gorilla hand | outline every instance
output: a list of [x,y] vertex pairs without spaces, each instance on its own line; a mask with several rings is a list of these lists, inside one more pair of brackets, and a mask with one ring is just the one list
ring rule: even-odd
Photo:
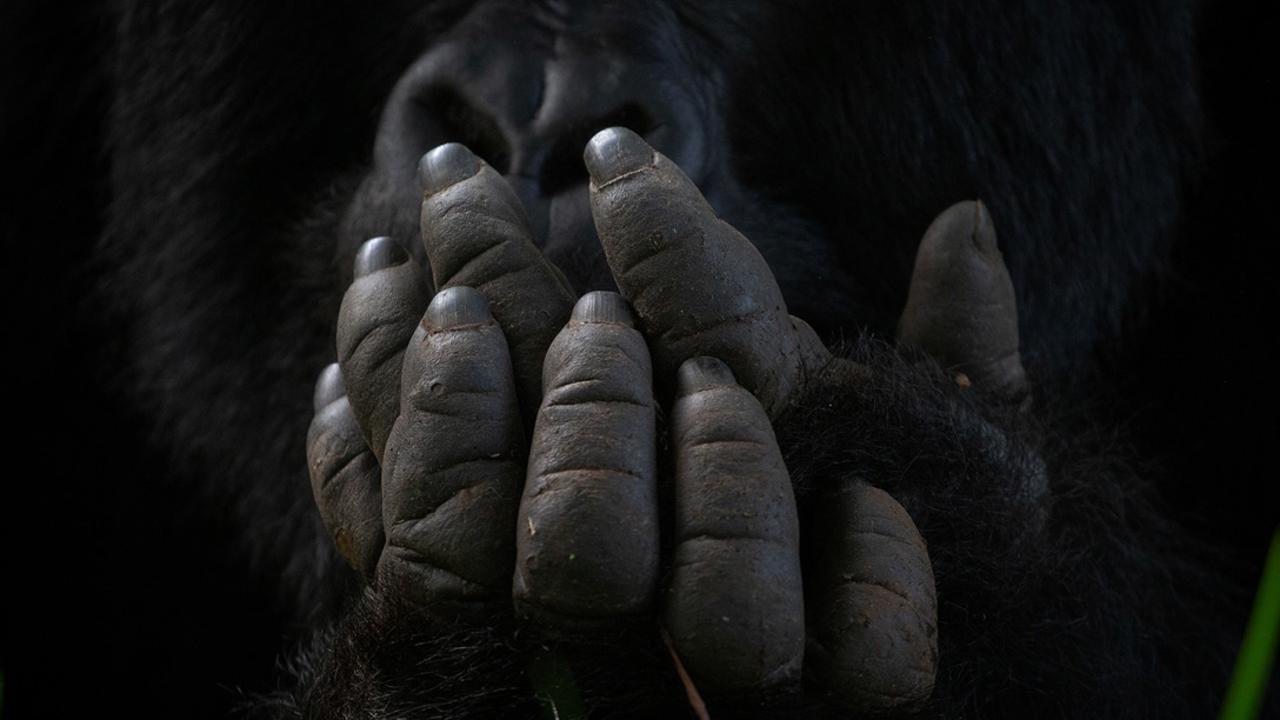
[[[638,317],[615,294],[591,293],[574,306],[567,284],[531,243],[519,202],[500,176],[458,145],[442,146],[423,158],[423,237],[439,293],[425,312],[422,273],[390,239],[374,239],[362,247],[339,320],[339,363],[322,375],[308,448],[316,499],[343,555],[377,585],[394,576],[440,615],[481,617],[511,602],[542,624],[584,626],[651,611],[659,577],[653,376],[661,397],[675,395],[670,428],[675,454],[675,557],[661,608],[675,648],[701,686],[737,691],[787,682],[805,667],[838,701],[858,709],[881,710],[915,704],[931,692],[937,656],[933,578],[923,541],[907,513],[890,495],[859,480],[825,482],[809,518],[803,584],[795,501],[773,428],[805,394],[853,391],[876,380],[865,367],[832,357],[805,323],[789,316],[767,264],[744,237],[718,219],[680,169],[627,130],[597,134],[586,151],[594,218],[618,287]],[[946,211],[926,236],[901,334],[997,392],[1021,393],[1015,319],[1002,263],[972,265],[965,249],[994,250],[980,242],[982,208],[968,203]],[[533,422],[532,442],[527,455],[524,429]]]
[[[704,393],[680,398],[672,415],[678,470],[726,478],[748,478],[769,465],[766,457],[744,452],[730,464],[699,455],[701,446],[726,443],[748,449],[775,443],[767,421],[779,421],[801,397],[828,387],[838,391],[865,378],[861,367],[833,357],[804,321],[790,316],[768,265],[748,240],[718,217],[680,169],[629,131],[614,129],[597,134],[586,150],[593,216],[619,291],[633,304],[653,351],[656,378],[672,378],[686,358],[706,354],[723,360],[749,393],[739,391],[737,408],[696,422],[686,416],[702,406]],[[816,548],[806,564],[810,652],[805,664],[847,705],[870,710],[912,704],[927,697],[932,689],[936,659],[934,586],[925,545],[905,511],[887,494],[857,481],[830,486],[823,526],[810,531]],[[769,536],[745,528],[767,524],[769,516],[736,505],[733,491],[760,492],[767,486],[746,484],[713,498],[676,479],[677,545],[665,616],[674,642],[696,676],[724,679],[739,647],[717,636],[719,613],[708,611],[762,593],[772,579],[733,564],[739,556],[768,557]],[[791,505],[790,494],[768,502],[774,507]]]

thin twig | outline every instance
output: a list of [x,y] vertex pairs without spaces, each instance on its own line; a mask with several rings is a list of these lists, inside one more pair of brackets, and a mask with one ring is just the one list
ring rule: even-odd
[[702,699],[695,685],[687,672],[676,651],[669,634],[665,627],[660,627],[661,635],[672,659],[676,670],[686,692],[688,701],[696,717],[700,720],[710,720],[710,716]]

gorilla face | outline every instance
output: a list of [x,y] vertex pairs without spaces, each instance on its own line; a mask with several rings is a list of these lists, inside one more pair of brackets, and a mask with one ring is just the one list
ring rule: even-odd
[[[373,165],[341,215],[339,254],[351,257],[361,241],[384,234],[400,239],[421,261],[424,252],[417,241],[420,188],[416,173],[418,160],[427,150],[447,142],[461,142],[506,178],[521,200],[537,244],[579,292],[614,288],[591,220],[582,150],[595,131],[618,125],[630,128],[681,167],[721,216],[746,232],[780,271],[784,292],[802,299],[805,273],[785,269],[817,266],[830,252],[816,230],[785,205],[767,201],[745,188],[734,165],[727,116],[731,111],[730,69],[740,59],[731,28],[767,20],[763,6],[698,10],[665,3],[526,4],[489,0],[475,4],[400,75],[385,104],[373,146]],[[845,314],[827,311],[815,319],[825,329]]]
[[[580,291],[612,288],[590,221],[580,152],[594,131],[616,125],[632,128],[686,171],[719,214],[753,241],[772,266],[790,306],[824,335],[865,329],[891,336],[904,301],[915,247],[931,217],[956,200],[979,197],[993,210],[1020,303],[1038,306],[1021,320],[1025,352],[1054,376],[1087,373],[1096,355],[1142,313],[1140,298],[1156,275],[1148,258],[1168,252],[1181,188],[1174,181],[1194,144],[1186,140],[1197,122],[1194,103],[1172,78],[1124,66],[1133,53],[1170,54],[1131,18],[1100,18],[1085,12],[1045,11],[991,18],[987,27],[968,16],[923,13],[906,6],[844,16],[816,2],[781,8],[764,2],[694,8],[678,3],[508,3],[494,1],[434,5],[429,15],[406,13],[389,36],[387,59],[362,64],[390,79],[375,134],[341,136],[341,146],[373,162],[355,173],[354,197],[332,201],[317,213],[340,268],[368,237],[392,235],[419,259],[416,164],[424,152],[444,142],[461,142],[505,176],[521,199],[540,247]],[[1035,62],[1012,42],[981,51],[994,37],[1045,36],[1033,56],[1059,58],[1058,65]],[[1094,47],[1087,27],[1101,21],[1125,36],[1132,49]],[[1093,88],[1117,83],[1121,72],[1134,99],[1121,105]],[[815,26],[830,27],[840,40],[812,40]],[[1097,288],[1076,282],[1080,273],[1098,274]],[[1143,162],[1107,163],[1104,158],[1143,157]],[[373,24],[397,22],[390,9]],[[1044,273],[1044,283],[1018,280]],[[1169,59],[1180,73],[1185,59]]]
[[419,156],[443,142],[462,142],[507,178],[525,205],[534,233],[548,254],[567,255],[593,238],[586,198],[587,178],[580,155],[593,132],[615,125],[629,126],[683,166],[700,185],[724,179],[723,80],[697,67],[694,58],[707,52],[691,29],[683,26],[670,7],[650,4],[627,12],[598,3],[571,13],[534,5],[480,2],[401,75],[386,104],[374,148],[374,166],[350,212],[348,224],[359,223],[359,216],[391,210],[374,203],[392,204],[410,211],[401,226],[416,227],[418,191],[415,172]]
[[[1020,717],[1048,707],[1081,717],[1140,708],[1164,716],[1211,712],[1226,632],[1196,593],[1219,588],[1217,568],[1196,562],[1187,535],[1147,501],[1149,464],[1107,430],[1135,406],[1168,407],[1171,346],[1149,345],[1155,283],[1169,269],[1202,134],[1190,10],[1152,1],[1118,7],[1055,3],[597,2],[337,2],[309,8],[227,2],[112,6],[108,69],[90,73],[111,107],[93,147],[108,167],[75,187],[104,196],[92,259],[94,353],[73,349],[84,378],[109,367],[95,415],[74,384],[44,424],[95,442],[134,483],[117,503],[131,554],[160,560],[101,572],[138,622],[184,662],[212,651],[207,674],[226,686],[268,687],[273,658],[293,652],[286,689],[262,706],[264,714],[477,716],[537,706],[529,681],[546,646],[562,650],[592,707],[650,716],[687,709],[673,653],[716,708],[840,715],[848,708]],[[540,489],[567,470],[610,471],[644,485],[633,495],[579,493],[564,513],[538,506]],[[495,247],[529,272],[478,293],[436,280]],[[563,605],[604,614],[624,605],[635,626],[531,636],[525,621],[564,620]],[[524,550],[583,540],[603,558],[597,583],[578,583],[576,549],[534,568]],[[484,611],[441,619],[434,602],[477,577]],[[555,306],[531,352],[513,329],[538,295]],[[607,127],[632,161],[624,183],[588,143]],[[465,218],[509,220],[501,247],[479,245]],[[1147,446],[1163,457],[1186,449],[1160,437]],[[310,638],[298,652],[277,646],[286,633]],[[217,620],[186,648],[179,632]],[[498,498],[478,516],[446,511]],[[369,336],[377,363],[352,362]],[[134,665],[102,684],[127,687]],[[84,490],[93,471],[57,484]],[[647,267],[646,252],[678,251]],[[223,615],[226,594],[243,604]]]

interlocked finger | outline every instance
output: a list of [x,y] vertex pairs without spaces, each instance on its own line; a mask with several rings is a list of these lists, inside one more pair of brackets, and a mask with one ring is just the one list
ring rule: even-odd
[[478,614],[509,603],[514,546],[513,532],[524,466],[523,435],[506,341],[480,292],[463,286],[443,290],[434,298],[405,353],[400,411],[387,444],[383,472],[383,512],[387,544],[378,570],[379,582],[392,582],[441,614]]
[[883,712],[912,706],[928,698],[933,688],[937,660],[936,603],[933,574],[925,543],[904,508],[885,492],[857,480],[822,490],[810,521],[811,560],[807,570],[810,638],[806,660],[808,668],[843,705],[864,712]]
[[543,359],[549,345],[569,317],[575,296],[565,279],[534,245],[523,206],[510,185],[493,169],[460,144],[452,143],[438,147],[423,157],[418,170],[424,194],[421,210],[422,237],[437,289],[463,285],[478,289],[487,299],[493,315],[507,337],[521,406],[530,422],[540,402]]
[[331,364],[320,374],[315,391],[315,414],[307,436],[308,463],[313,494],[322,518],[343,558],[367,578],[372,578],[384,542],[381,512],[380,469],[359,428],[347,397],[338,364]]
[[657,377],[671,379],[682,362],[696,355],[712,355],[727,363],[744,387],[753,392],[773,418],[784,410],[804,385],[807,376],[825,367],[830,355],[807,326],[793,322],[767,262],[746,238],[718,217],[694,184],[673,163],[626,128],[611,128],[595,135],[583,155],[592,179],[590,187],[593,217],[618,288],[635,309],[652,347]]
[[365,242],[356,255],[354,279],[343,298],[337,326],[337,347],[339,362],[352,410],[363,434],[375,456],[381,458],[388,435],[399,411],[400,374],[405,348],[416,328],[428,301],[425,279],[416,264],[392,238],[380,237]]
[[799,677],[805,645],[804,603],[799,554],[798,524],[791,483],[768,419],[759,401],[737,383],[727,366],[714,358],[700,357],[685,362],[680,368],[672,428],[676,457],[675,555],[671,581],[667,594],[665,622],[680,658],[699,681],[725,691],[749,691],[786,683]]
[[580,299],[568,324],[557,336],[546,357],[544,380],[545,394],[537,420],[517,531],[517,561],[514,589],[517,605],[523,613],[553,623],[579,624],[613,620],[642,613],[651,606],[657,583],[659,546],[654,403],[648,350],[623,299],[615,293],[595,292]]

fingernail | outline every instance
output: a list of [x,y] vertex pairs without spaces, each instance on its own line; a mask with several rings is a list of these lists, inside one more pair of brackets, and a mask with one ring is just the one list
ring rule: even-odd
[[653,163],[655,151],[638,135],[629,129],[621,127],[612,127],[599,132],[590,140],[584,153],[584,161],[590,174],[597,185],[602,185],[626,173]]
[[467,325],[479,324],[491,320],[487,301],[482,293],[472,288],[464,286],[455,286],[438,292],[429,305],[424,317],[424,322],[430,330],[442,330]]
[[943,212],[938,219],[940,228],[944,228],[944,236],[950,238],[947,244],[958,250],[970,248],[986,256],[998,255],[995,232],[985,205],[979,200],[957,203]]
[[998,249],[995,231],[988,211],[984,203],[980,200],[975,200],[973,211],[974,215],[972,236],[975,246],[981,251],[988,254],[998,254]]
[[384,236],[371,239],[362,244],[357,253],[354,263],[354,278],[360,278],[386,268],[398,265],[408,260],[408,255],[394,239]]
[[345,395],[345,387],[338,363],[334,363],[327,366],[321,373],[316,383],[313,400],[314,410],[317,414],[326,407]]
[[727,365],[716,358],[705,356],[700,356],[685,361],[678,370],[677,385],[679,396],[685,396],[715,387],[724,386],[733,386],[737,384],[733,373]]
[[467,147],[459,143],[448,143],[439,146],[425,154],[420,161],[418,168],[418,176],[420,187],[425,195],[432,195],[479,173],[481,162]]
[[594,291],[585,295],[578,300],[573,310],[572,319],[580,322],[591,323],[611,323],[624,325],[628,327],[635,327],[634,317],[627,303],[619,293],[605,291]]

